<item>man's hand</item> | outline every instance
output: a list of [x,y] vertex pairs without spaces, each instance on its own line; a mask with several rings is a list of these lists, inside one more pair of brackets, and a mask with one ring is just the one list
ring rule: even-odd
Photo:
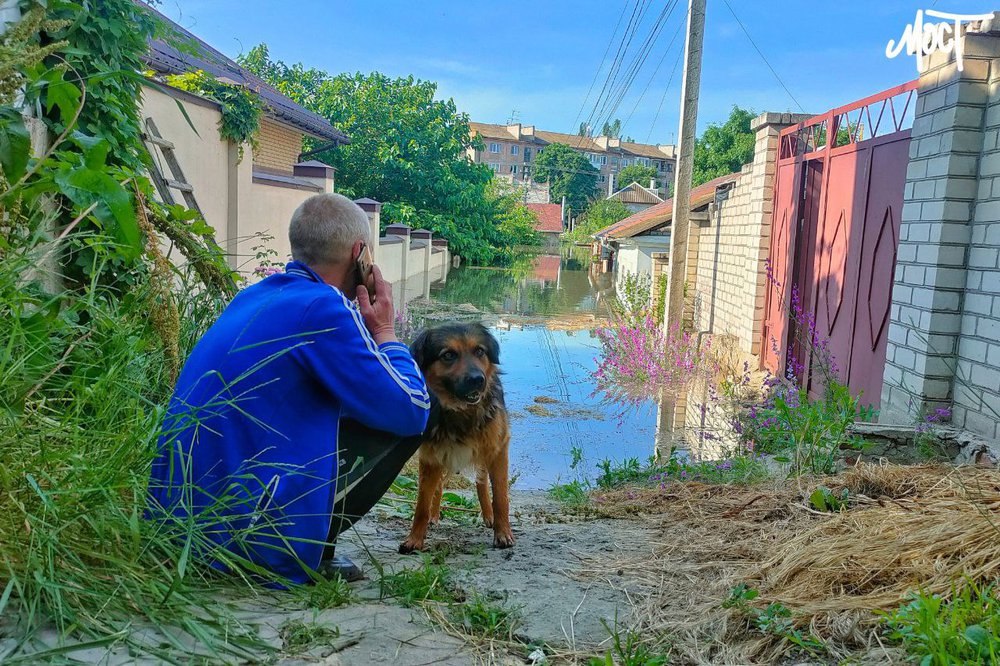
[[373,303],[365,285],[358,285],[357,290],[358,305],[366,326],[377,344],[381,345],[387,342],[396,342],[395,323],[391,284],[385,281],[378,266],[373,266],[373,276],[375,289],[374,302]]

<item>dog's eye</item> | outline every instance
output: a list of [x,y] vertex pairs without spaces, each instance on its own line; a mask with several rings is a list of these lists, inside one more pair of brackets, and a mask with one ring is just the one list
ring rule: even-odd
[[440,357],[443,361],[448,362],[452,362],[456,360],[458,356],[457,353],[451,350],[446,350],[448,351],[443,352]]
[[477,347],[474,351],[474,355],[477,357],[483,357],[486,353],[486,352],[485,348],[481,347]]

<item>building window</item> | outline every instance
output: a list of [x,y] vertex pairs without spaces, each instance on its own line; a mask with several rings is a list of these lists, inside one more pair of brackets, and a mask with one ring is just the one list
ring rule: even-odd
[[494,171],[495,172],[499,172],[500,170],[500,165],[499,163],[491,162],[489,165],[490,169]]
[[599,181],[602,183],[606,182],[606,178],[603,174],[599,177]]
[[611,163],[613,167],[617,167],[619,164],[619,159],[615,157],[612,157],[611,162]]
[[519,151],[519,146],[517,145],[512,145],[511,148],[511,155],[518,155]]
[[650,166],[650,160],[647,158],[639,158],[638,162],[647,167]]
[[665,172],[669,174],[673,172],[673,163],[669,162],[668,161],[665,165]]
[[600,158],[600,164],[602,165],[606,165],[607,163],[607,156],[605,155],[601,155]]
[[524,147],[523,160],[528,163],[531,159],[531,148],[529,147]]
[[513,174],[517,174],[518,172],[518,166],[516,165],[510,165],[510,173]]
[[501,149],[500,144],[498,143],[490,143],[489,146],[489,152],[492,153],[500,153]]

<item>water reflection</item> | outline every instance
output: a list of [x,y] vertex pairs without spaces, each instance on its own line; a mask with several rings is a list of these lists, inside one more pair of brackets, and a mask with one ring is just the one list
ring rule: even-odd
[[[588,247],[564,246],[555,254],[525,254],[506,269],[467,267],[455,268],[429,285],[432,300],[457,305],[470,304],[487,313],[502,315],[492,326],[501,344],[501,364],[511,422],[511,463],[519,488],[547,488],[558,479],[595,478],[597,462],[635,457],[643,461],[652,455],[657,422],[655,407],[650,403],[618,420],[617,410],[592,397],[599,350],[592,329],[607,312],[607,304],[614,296],[612,276],[598,272],[590,261]],[[425,286],[422,276],[399,286],[408,301],[421,295]],[[572,449],[582,452],[582,460],[575,470],[570,467]]]
[[443,302],[455,304],[470,303],[482,310],[497,314],[514,314],[528,316],[558,315],[585,312],[602,315],[606,313],[606,301],[613,296],[613,280],[609,274],[599,273],[589,260],[589,248],[569,245],[562,247],[559,254],[534,255],[526,253],[507,268],[460,267],[449,272],[445,284],[431,286],[432,297]]

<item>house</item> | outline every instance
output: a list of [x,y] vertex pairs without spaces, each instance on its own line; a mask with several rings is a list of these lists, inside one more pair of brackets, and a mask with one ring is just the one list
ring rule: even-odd
[[530,125],[515,124],[501,125],[471,122],[470,129],[474,136],[479,136],[483,142],[483,150],[469,148],[468,155],[474,162],[488,164],[498,175],[519,185],[531,183],[533,164],[538,155],[550,144],[559,143],[568,145],[584,155],[599,172],[597,186],[600,192],[614,193],[616,176],[622,168],[635,164],[655,167],[658,176],[664,180],[673,178],[676,158],[675,145],[653,145],[629,142],[616,138],[603,136],[591,137],[540,130]]
[[[217,242],[226,250],[233,268],[251,271],[256,248],[269,248],[281,261],[290,255],[286,229],[292,213],[299,204],[314,193],[334,191],[334,168],[320,162],[302,159],[303,139],[307,136],[320,141],[325,149],[349,143],[349,138],[319,115],[299,105],[190,32],[149,7],[167,27],[168,38],[151,38],[145,61],[155,83],[144,89],[141,111],[156,172],[153,176],[161,199],[198,208],[215,232]],[[202,70],[221,81],[244,86],[259,95],[263,108],[256,148],[237,146],[220,137],[221,106],[213,100],[174,88],[164,83],[165,76]]]
[[621,201],[631,212],[636,213],[663,202],[663,201],[653,181],[648,188],[634,182],[608,196],[607,199]]
[[[671,225],[674,202],[673,198],[650,206],[594,234],[602,250],[602,255],[611,259],[610,264],[619,281],[628,273],[647,273],[655,281],[668,262],[671,242]],[[734,184],[740,174],[730,174],[712,180],[691,189],[690,204],[693,220],[705,216],[709,204],[715,200],[718,190],[725,190]]]

